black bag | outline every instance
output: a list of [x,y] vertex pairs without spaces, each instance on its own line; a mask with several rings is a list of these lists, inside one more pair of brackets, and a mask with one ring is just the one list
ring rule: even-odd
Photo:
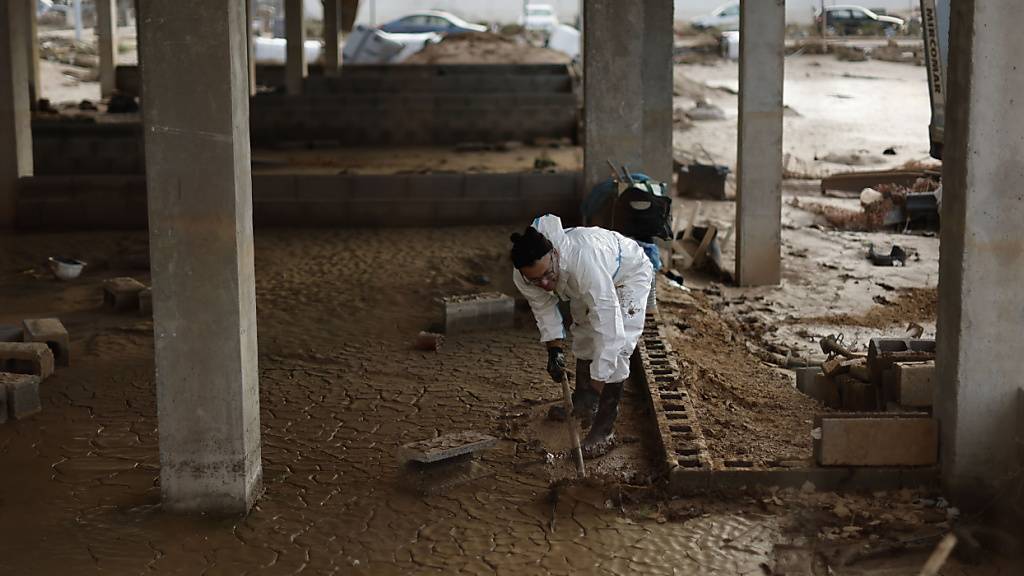
[[671,198],[664,194],[667,185],[647,180],[628,184],[615,200],[615,206],[613,214],[613,229],[625,235],[641,241],[650,242],[656,237],[666,240],[672,240],[671,221]]

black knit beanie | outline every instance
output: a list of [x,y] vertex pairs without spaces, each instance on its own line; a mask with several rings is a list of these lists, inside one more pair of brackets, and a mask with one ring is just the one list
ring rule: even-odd
[[511,251],[511,256],[514,266],[518,269],[532,264],[543,257],[551,251],[553,247],[550,241],[542,234],[530,225],[522,234],[517,233],[513,233],[510,238],[513,244]]

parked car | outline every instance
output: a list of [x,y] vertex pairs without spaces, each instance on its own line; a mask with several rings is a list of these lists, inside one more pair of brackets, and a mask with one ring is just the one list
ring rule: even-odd
[[524,29],[531,30],[538,30],[550,33],[558,27],[559,23],[553,7],[549,4],[527,4],[522,15],[519,18],[519,23]]
[[[890,37],[902,32],[906,26],[903,19],[896,17],[878,14],[864,7],[852,5],[825,6],[826,26],[829,33],[841,35],[883,34]],[[821,26],[821,14],[819,13],[816,19],[817,25]]]
[[731,31],[739,29],[740,17],[740,7],[739,2],[731,2],[717,8],[708,15],[695,18],[690,21],[691,26],[698,30],[716,29],[724,31]]
[[472,32],[487,32],[487,27],[482,25],[470,23],[450,13],[442,11],[423,11],[411,14],[387,23],[379,27],[381,31],[394,34],[409,33],[419,34],[432,32],[436,33],[453,34]]

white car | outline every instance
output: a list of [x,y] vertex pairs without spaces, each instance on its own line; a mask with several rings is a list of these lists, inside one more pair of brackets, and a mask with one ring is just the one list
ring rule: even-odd
[[733,31],[739,29],[740,19],[740,7],[739,2],[733,2],[719,7],[707,15],[695,18],[690,21],[691,25],[697,30],[716,29],[724,31]]
[[519,23],[525,30],[538,30],[550,33],[558,27],[559,23],[553,7],[549,4],[526,4],[524,12],[519,19]]

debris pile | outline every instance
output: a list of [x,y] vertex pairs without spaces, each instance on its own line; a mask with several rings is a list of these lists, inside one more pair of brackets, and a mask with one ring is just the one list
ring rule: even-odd
[[419,52],[403,61],[403,64],[484,64],[502,63],[507,64],[567,64],[572,60],[569,56],[561,52],[531,45],[523,38],[485,32],[446,36],[441,42],[427,45]]
[[941,200],[941,187],[938,182],[930,178],[918,178],[910,187],[899,184],[881,184],[871,188],[865,188],[861,193],[861,210],[857,210],[794,198],[788,203],[792,206],[823,216],[830,226],[840,230],[851,231],[875,231],[896,227],[918,227],[932,229],[938,226],[938,211]]

